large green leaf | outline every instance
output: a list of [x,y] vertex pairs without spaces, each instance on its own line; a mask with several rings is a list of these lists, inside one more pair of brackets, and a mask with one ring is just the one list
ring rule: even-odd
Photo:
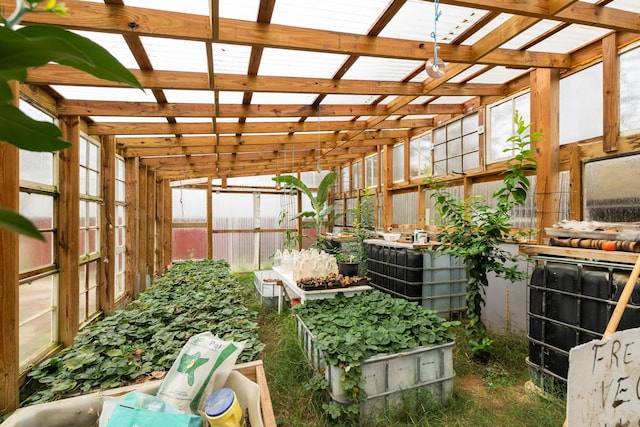
[[277,183],[284,183],[290,187],[294,187],[305,194],[309,199],[309,200],[313,202],[314,198],[312,193],[310,189],[300,180],[298,178],[291,175],[283,175],[281,176],[276,176],[271,179]]
[[337,172],[334,171],[329,173],[324,177],[319,186],[316,197],[317,202],[320,206],[324,204],[327,200],[329,192],[338,176]]
[[[69,66],[85,72],[99,78],[111,81],[124,83],[142,89],[142,86],[135,76],[104,48],[91,40],[59,27],[44,25],[28,25],[16,31],[33,42],[39,45],[42,43],[51,44],[59,47],[55,51],[55,56],[50,61]],[[61,54],[60,49],[65,49],[65,53]]]
[[0,226],[14,232],[45,241],[44,237],[35,226],[33,223],[26,218],[13,211],[2,208],[0,208]]
[[55,151],[69,147],[71,144],[61,139],[62,133],[54,124],[46,122],[37,121],[27,116],[16,107],[8,104],[0,104],[0,141],[5,141],[22,149],[33,151]]

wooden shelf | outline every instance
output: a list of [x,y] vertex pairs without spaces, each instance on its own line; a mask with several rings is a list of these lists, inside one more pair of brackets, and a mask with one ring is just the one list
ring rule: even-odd
[[527,245],[519,245],[519,253],[531,256],[554,256],[572,258],[614,262],[634,264],[640,254],[630,252],[616,251],[607,251],[595,249],[570,248],[566,247],[539,245]]

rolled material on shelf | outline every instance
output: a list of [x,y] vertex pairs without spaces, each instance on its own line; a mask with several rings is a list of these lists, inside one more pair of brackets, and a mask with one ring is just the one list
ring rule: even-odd
[[615,250],[620,251],[640,253],[640,242],[636,241],[616,241],[596,239],[586,238],[557,238],[551,237],[548,243],[552,246],[568,247],[590,249],[601,249],[604,242],[611,242],[615,244]]

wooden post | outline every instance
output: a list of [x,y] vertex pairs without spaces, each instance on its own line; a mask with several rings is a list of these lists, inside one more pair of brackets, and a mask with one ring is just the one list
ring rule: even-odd
[[156,197],[155,172],[148,170],[147,185],[147,203],[146,207],[147,221],[146,248],[147,253],[146,258],[146,267],[149,280],[152,281],[155,274],[155,264],[154,260],[155,254],[155,245],[156,233],[155,224]]
[[138,264],[138,255],[139,197],[139,188],[138,184],[139,174],[139,158],[126,158],[125,163],[125,173],[126,227],[125,235],[126,245],[126,258],[125,291],[129,298],[133,299],[137,298],[140,288],[140,280]]
[[161,274],[163,270],[163,252],[164,232],[163,221],[164,211],[163,207],[164,201],[164,193],[162,189],[163,180],[155,179],[155,193],[156,197],[155,210],[155,241],[154,247],[155,257],[154,270],[157,274]]
[[393,222],[393,204],[392,195],[390,190],[393,180],[393,145],[385,145],[384,150],[384,163],[381,181],[384,182],[383,205],[383,212],[384,216],[383,223],[383,231],[386,232]]
[[213,197],[212,194],[213,190],[212,185],[212,178],[208,176],[207,181],[206,190],[207,192],[206,197],[207,231],[207,259],[213,259],[213,210],[212,201]]
[[[19,239],[17,234],[4,228],[0,228],[0,343],[0,399],[0,413],[7,413],[16,409],[19,405],[19,386],[18,382],[19,360],[19,260],[17,255],[19,251]],[[14,146],[5,142],[0,142],[0,203],[1,207],[15,211],[19,211],[19,150]],[[14,105],[18,105],[19,84],[12,81],[11,86],[14,93]]]
[[163,207],[164,211],[164,225],[165,231],[163,234],[164,238],[163,247],[163,261],[164,259],[163,269],[166,269],[172,262],[172,191],[169,179],[163,179],[164,205]]
[[603,152],[614,152],[618,150],[618,142],[620,118],[619,113],[620,100],[619,79],[620,81],[618,50],[616,40],[616,33],[615,32],[603,38],[602,42],[603,56]]
[[101,252],[102,256],[101,269],[101,279],[99,282],[99,308],[106,314],[112,313],[114,309],[115,291],[115,269],[116,265],[115,244],[115,227],[116,223],[115,214],[116,205],[115,200],[116,163],[115,152],[115,136],[103,136],[101,139],[101,151],[102,167],[101,171],[103,188],[102,194],[103,198],[101,221]]
[[538,243],[542,243],[545,236],[544,229],[551,226],[558,221],[559,199],[559,71],[550,69],[537,69],[531,72],[531,132],[540,132],[544,135],[536,145],[538,164],[536,192],[537,212],[537,226],[541,231],[538,235]]
[[138,255],[137,264],[139,279],[139,291],[146,289],[147,269],[147,261],[146,257],[147,253],[146,248],[146,239],[148,230],[147,225],[147,178],[148,178],[146,166],[140,164],[138,184],[138,203],[139,207],[138,212],[138,238],[137,242],[138,246],[137,255]]
[[580,149],[579,145],[572,145],[570,149],[570,167],[569,171],[570,177],[569,219],[578,221],[582,220],[583,206],[582,178],[583,174],[582,163],[580,157]]
[[59,283],[59,337],[64,346],[70,346],[78,331],[79,325],[79,219],[80,213],[79,206],[80,202],[79,173],[80,164],[79,157],[80,133],[80,121],[78,116],[65,116],[61,118],[60,126],[63,133],[63,138],[74,145],[59,152],[60,197],[59,201],[60,211],[65,213],[59,216],[58,233],[58,256],[60,272]]

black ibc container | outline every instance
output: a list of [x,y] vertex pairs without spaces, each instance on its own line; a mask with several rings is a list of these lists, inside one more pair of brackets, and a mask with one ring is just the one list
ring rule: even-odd
[[[566,382],[570,349],[580,344],[601,338],[618,299],[628,279],[631,266],[593,262],[581,263],[575,260],[560,259],[539,264],[532,273],[529,288],[529,357],[527,362],[535,382],[543,388],[553,387],[555,391],[562,393],[566,392]],[[640,286],[637,282],[630,302],[621,320],[618,330],[640,327]]]

